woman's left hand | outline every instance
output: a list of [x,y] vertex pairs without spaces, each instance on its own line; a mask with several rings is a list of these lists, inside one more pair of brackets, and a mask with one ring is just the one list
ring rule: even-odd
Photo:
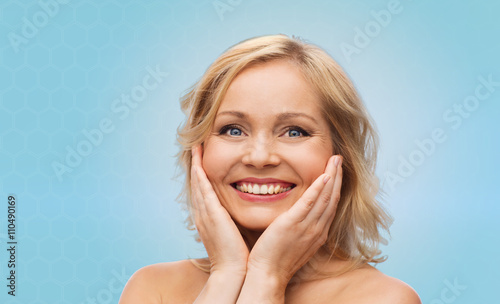
[[326,241],[330,227],[336,212],[336,208],[339,200],[342,181],[342,157],[337,155],[330,158],[325,169],[325,173],[318,177],[297,202],[286,212],[277,217],[262,234],[250,252],[248,263],[248,272],[252,271],[270,277],[276,281],[280,289],[284,289],[293,276],[318,250]]

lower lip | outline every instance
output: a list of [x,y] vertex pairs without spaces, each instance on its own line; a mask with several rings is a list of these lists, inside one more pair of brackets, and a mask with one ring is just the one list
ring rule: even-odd
[[268,202],[272,202],[276,201],[281,200],[287,197],[293,189],[282,193],[276,194],[261,195],[257,195],[249,193],[242,192],[234,188],[233,188],[242,199],[247,201],[254,202],[260,202],[264,203]]

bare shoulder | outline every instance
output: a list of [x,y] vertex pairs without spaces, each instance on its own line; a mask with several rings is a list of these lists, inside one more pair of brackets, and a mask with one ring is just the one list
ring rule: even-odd
[[187,303],[193,296],[196,297],[203,287],[209,275],[195,267],[190,260],[181,260],[181,261],[161,263],[146,266],[138,270],[131,276],[122,293],[119,304],[140,303],[150,304],[169,303]]
[[384,274],[380,271],[373,267],[368,266],[357,270],[353,271],[354,277],[352,287],[357,286],[358,295],[360,295],[364,298],[366,298],[366,302],[363,300],[358,303],[385,304],[421,304],[421,300],[415,290],[407,284],[400,280]]
[[315,280],[291,286],[287,291],[287,303],[326,303],[361,304],[421,304],[418,294],[407,284],[399,280],[386,275],[370,265],[366,265],[357,269],[349,271],[340,275],[319,280]]

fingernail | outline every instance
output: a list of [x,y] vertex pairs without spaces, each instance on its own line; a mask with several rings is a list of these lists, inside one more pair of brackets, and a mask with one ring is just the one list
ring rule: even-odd
[[324,179],[323,180],[324,185],[325,184],[329,181],[331,177],[329,175],[325,175]]
[[336,167],[339,165],[340,161],[340,156],[335,156],[335,158],[334,163]]

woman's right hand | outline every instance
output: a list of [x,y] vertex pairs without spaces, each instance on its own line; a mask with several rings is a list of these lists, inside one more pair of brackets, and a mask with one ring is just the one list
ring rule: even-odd
[[194,221],[200,237],[205,247],[211,263],[211,275],[215,273],[221,273],[245,276],[247,267],[247,261],[249,253],[248,249],[239,230],[227,211],[221,204],[206,175],[202,165],[202,149],[200,145],[196,145],[192,150],[191,181],[191,187],[192,213],[194,217]]

